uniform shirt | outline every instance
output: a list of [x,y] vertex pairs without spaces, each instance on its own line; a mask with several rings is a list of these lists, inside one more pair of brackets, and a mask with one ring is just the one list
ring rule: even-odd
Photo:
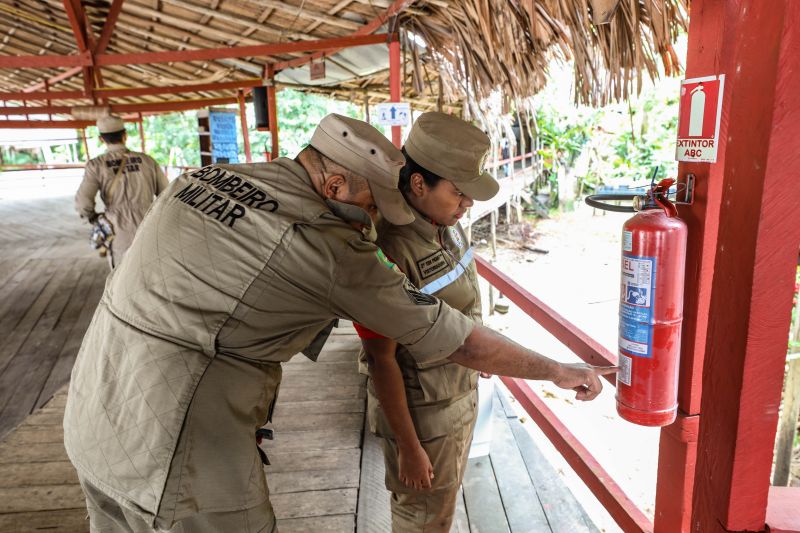
[[210,166],[181,176],[171,183],[145,217],[124,263],[112,272],[73,369],[64,423],[66,450],[81,476],[116,500],[163,527],[192,513],[246,509],[265,501],[267,489],[253,434],[267,419],[270,406],[264,403],[276,386],[276,367],[303,349],[313,358],[337,317],[355,320],[406,346],[420,364],[436,364],[462,345],[474,325],[470,320],[433,297],[419,292],[357,231],[334,213],[314,189],[305,169],[292,160],[282,159],[266,164]]
[[[450,227],[434,225],[417,212],[415,221],[404,227],[384,223],[378,229],[378,245],[423,293],[435,296],[477,323],[481,323],[481,301],[473,252],[460,225]],[[477,385],[478,372],[447,360],[421,361],[410,354],[402,345],[397,348],[397,360],[403,376],[407,399],[420,439],[437,436],[452,428],[447,411],[447,406],[467,397]],[[372,381],[369,382],[370,418],[375,432],[383,436],[391,436],[391,431],[380,412]],[[368,338],[374,333],[358,324],[359,335]]]
[[[137,228],[154,199],[159,194],[166,188],[168,180],[155,160],[146,154],[130,151],[122,144],[109,144],[106,153],[89,161],[86,166],[83,180],[76,195],[76,208],[83,218],[92,218],[95,214],[95,200],[98,190],[105,207],[105,214],[113,226],[115,234],[113,245],[115,253],[122,253],[129,247]],[[126,166],[119,176],[112,197],[108,197],[109,189],[123,160]]]

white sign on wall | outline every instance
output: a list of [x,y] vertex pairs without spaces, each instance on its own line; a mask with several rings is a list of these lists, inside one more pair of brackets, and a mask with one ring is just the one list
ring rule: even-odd
[[377,123],[386,126],[406,126],[410,125],[411,117],[411,109],[409,103],[401,102],[391,102],[385,103],[377,104],[376,108],[377,112]]

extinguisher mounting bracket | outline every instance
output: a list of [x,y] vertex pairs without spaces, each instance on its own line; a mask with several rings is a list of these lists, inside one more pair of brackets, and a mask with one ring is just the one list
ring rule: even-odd
[[[676,192],[676,196],[674,204],[679,205],[692,205],[694,200],[694,191],[696,176],[692,173],[686,174],[684,182],[680,183],[677,191]],[[681,192],[683,196],[681,199]]]

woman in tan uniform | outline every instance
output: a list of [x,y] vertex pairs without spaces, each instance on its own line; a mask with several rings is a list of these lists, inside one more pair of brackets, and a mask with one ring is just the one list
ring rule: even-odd
[[[421,368],[401,346],[357,325],[365,347],[370,376],[368,414],[371,431],[381,437],[386,465],[386,486],[391,492],[392,527],[394,532],[449,532],[454,515],[457,495],[464,473],[476,418],[478,371],[447,361]],[[403,150],[407,162],[401,172],[398,186],[415,212],[416,220],[407,226],[396,226],[385,223],[378,228],[378,245],[422,293],[435,296],[479,323],[481,319],[481,302],[473,254],[459,221],[475,199],[488,200],[498,192],[498,184],[482,167],[491,144],[489,138],[477,128],[457,118],[431,111],[420,116],[413,126]]]

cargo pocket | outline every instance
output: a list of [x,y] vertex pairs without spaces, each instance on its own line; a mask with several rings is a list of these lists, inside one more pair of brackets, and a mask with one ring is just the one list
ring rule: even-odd
[[426,402],[439,402],[457,398],[476,388],[478,380],[478,375],[477,371],[449,362],[442,365],[423,369],[417,369],[419,383]]
[[[450,434],[456,425],[450,405],[430,405],[409,407],[410,414],[419,440],[423,441]],[[367,422],[371,433],[383,438],[395,439],[395,434],[391,428],[380,404],[375,396],[369,393],[367,407]]]

